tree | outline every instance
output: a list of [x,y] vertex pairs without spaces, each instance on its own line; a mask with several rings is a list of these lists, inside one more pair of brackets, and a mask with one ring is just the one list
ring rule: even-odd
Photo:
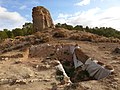
[[14,38],[14,34],[12,33],[13,32],[7,29],[3,29],[4,33],[5,31],[8,37],[9,38]]
[[65,28],[69,30],[73,30],[73,26],[71,25],[66,25],[66,27]]
[[7,32],[8,38],[14,38],[14,35],[12,31],[9,31]]
[[12,32],[14,35],[15,36],[23,36],[24,34],[23,30],[19,28],[15,28],[17,29],[13,29]]
[[80,30],[83,31],[83,26],[81,25],[77,25],[73,28],[76,30]]
[[58,23],[54,26],[57,28],[61,27],[61,25],[62,24]]
[[62,24],[58,23],[54,26],[57,28],[64,28],[69,30],[73,30],[73,26],[71,25],[67,25],[66,23]]
[[7,38],[8,38],[8,36],[6,32],[4,31],[0,31],[0,40]]
[[22,31],[23,29],[24,35],[31,35],[33,32],[33,24],[31,23],[25,23],[23,26]]

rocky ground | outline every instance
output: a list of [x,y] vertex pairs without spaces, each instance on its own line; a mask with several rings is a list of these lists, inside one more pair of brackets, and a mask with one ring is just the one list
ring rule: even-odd
[[[59,39],[60,40],[56,39],[58,40],[50,41],[49,44],[57,44],[61,43],[68,44],[73,44],[78,43],[81,48],[86,54],[92,58],[96,59],[105,63],[106,64],[111,65],[114,67],[115,71],[113,74],[108,77],[98,81],[96,80],[83,81],[78,83],[73,84],[68,86],[69,85],[61,85],[59,81],[56,78],[56,72],[54,64],[54,60],[49,59],[45,58],[27,58],[27,53],[23,50],[17,49],[19,50],[15,50],[8,52],[4,53],[0,55],[1,58],[0,63],[0,90],[120,90],[120,66],[120,54],[114,53],[113,52],[116,47],[120,47],[119,43],[111,43],[109,42],[99,43],[84,41],[67,40]],[[20,55],[23,54],[23,57]],[[15,56],[16,57],[11,57],[11,56]]]
[[[119,70],[120,64],[120,48],[119,50],[120,44],[119,46],[120,41],[119,39],[109,38],[104,37],[80,31],[71,30],[71,31],[59,28],[53,29],[47,28],[49,29],[43,30],[45,31],[38,32],[32,35],[26,36],[21,36],[17,37],[14,39],[7,39],[1,43],[0,44],[0,90],[120,90],[120,68]],[[113,66],[115,70],[114,74],[113,74],[108,77],[98,81],[96,80],[83,81],[78,83],[75,83],[71,85],[61,84],[59,80],[56,77],[55,61],[54,58],[47,58],[47,56],[43,57],[28,57],[28,51],[27,51],[29,47],[34,46],[42,45],[43,46],[47,44],[55,45],[62,44],[76,44],[76,43],[80,46],[84,53],[86,54],[90,57],[97,60],[109,65]],[[113,52],[118,46],[118,53]]]

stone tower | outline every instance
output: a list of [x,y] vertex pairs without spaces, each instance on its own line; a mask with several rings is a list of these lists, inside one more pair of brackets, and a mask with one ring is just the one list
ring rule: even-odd
[[36,6],[38,7],[33,7],[32,12],[33,24],[33,28],[34,32],[40,31],[46,28],[54,28],[54,25],[50,14],[48,10],[42,6]]

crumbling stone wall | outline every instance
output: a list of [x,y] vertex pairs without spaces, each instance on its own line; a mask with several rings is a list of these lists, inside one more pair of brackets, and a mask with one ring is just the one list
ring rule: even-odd
[[48,10],[45,8],[41,6],[36,6],[38,7],[34,7],[32,10],[33,26],[33,29],[35,32],[43,30],[43,29],[47,28],[51,27],[49,28],[54,28],[54,25],[50,14]]

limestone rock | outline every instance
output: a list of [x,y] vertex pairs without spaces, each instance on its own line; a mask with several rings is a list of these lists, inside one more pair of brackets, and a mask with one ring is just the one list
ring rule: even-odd
[[48,10],[45,8],[41,6],[36,6],[38,7],[34,7],[32,10],[33,26],[34,32],[40,31],[46,28],[54,28],[54,25],[50,14]]

